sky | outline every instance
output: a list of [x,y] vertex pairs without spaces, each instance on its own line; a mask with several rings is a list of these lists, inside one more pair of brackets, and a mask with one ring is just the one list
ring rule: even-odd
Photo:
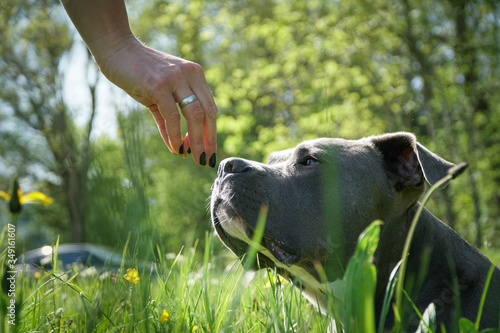
[[[65,74],[63,86],[64,99],[74,117],[77,126],[85,126],[89,118],[91,110],[90,105],[90,96],[86,78],[87,54],[86,47],[82,39],[77,35],[75,29],[75,41],[72,49],[61,61],[61,72]],[[101,136],[106,135],[111,138],[117,138],[118,132],[118,126],[116,116],[117,110],[128,108],[132,105],[138,105],[131,97],[108,81],[95,67],[99,79],[97,91],[97,100],[98,104],[93,129],[91,136],[91,140],[95,140]],[[29,166],[30,172],[36,175],[38,179],[45,179],[58,184],[58,179],[53,173],[49,172],[40,164],[34,163]],[[26,134],[23,139],[31,149],[36,149],[40,148],[39,135],[36,131],[28,129]],[[35,190],[32,177],[27,176],[19,179],[21,187],[27,191]],[[4,163],[2,157],[0,157],[0,173],[7,175],[11,175],[16,173],[15,168]],[[16,126],[7,122],[1,126]]]
[[[81,127],[87,122],[90,116],[90,95],[88,91],[87,78],[86,79],[87,55],[86,46],[79,36],[75,33],[75,42],[70,54],[61,62],[61,69],[65,74],[63,89],[65,100],[75,117],[76,124]],[[96,66],[96,71],[99,78],[97,92],[97,111],[94,121],[94,127],[91,139],[93,140],[104,134],[114,138],[117,136],[117,128],[116,111],[129,105],[135,102],[128,95],[108,81],[105,76],[98,72]]]
[[[77,127],[86,125],[91,113],[90,96],[86,75],[87,65],[87,52],[86,45],[66,16],[73,35],[74,42],[72,49],[61,59],[60,72],[64,73],[63,88],[64,100],[74,117]],[[91,140],[95,140],[104,134],[113,139],[118,137],[117,113],[121,110],[125,111],[133,107],[137,108],[139,104],[119,88],[115,86],[95,67],[94,75],[100,75],[97,87],[97,111],[94,120]],[[33,164],[31,171],[41,179],[47,179],[57,184],[57,179],[41,165]],[[25,143],[34,149],[39,149],[39,133],[33,131],[24,136]],[[8,175],[15,174],[15,169],[6,165],[0,155],[0,173]],[[22,177],[20,181],[23,188],[27,190],[32,190],[32,177]],[[11,127],[15,124],[5,121],[0,126]],[[145,111],[148,117],[149,112]]]

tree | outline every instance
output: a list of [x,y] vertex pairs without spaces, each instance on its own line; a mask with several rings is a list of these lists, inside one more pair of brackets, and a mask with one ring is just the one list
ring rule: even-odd
[[[238,156],[262,161],[269,152],[290,147],[303,140],[322,136],[356,138],[384,132],[404,130],[414,132],[421,142],[440,155],[454,162],[469,161],[469,177],[460,177],[433,201],[430,208],[468,239],[481,246],[485,241],[499,247],[500,224],[485,221],[498,221],[500,214],[500,127],[499,5],[487,0],[474,2],[443,0],[436,1],[406,0],[303,1],[261,0],[232,1],[210,0],[171,1],[157,0],[147,3],[130,0],[128,4],[132,28],[141,40],[153,47],[201,63],[220,110],[218,121],[219,160],[228,156]],[[89,222],[84,228],[92,239],[108,242],[96,228],[108,223],[104,229],[123,240],[131,229],[136,234],[154,233],[163,241],[179,246],[184,239],[178,235],[190,230],[198,237],[208,228],[208,213],[203,208],[215,175],[213,170],[199,168],[167,152],[156,131],[154,123],[141,120],[140,111],[128,110],[120,116],[120,137],[116,140],[101,138],[93,143],[89,141],[93,116],[91,111],[88,123],[80,129],[75,126],[61,94],[60,60],[71,44],[66,23],[48,18],[56,10],[52,1],[32,3],[26,0],[19,2],[5,1],[1,22],[5,37],[1,46],[0,83],[2,144],[0,148],[5,164],[27,174],[34,173],[26,166],[39,163],[54,176],[51,183],[60,189],[68,208],[67,220]],[[17,130],[8,130],[5,120],[15,124]],[[89,93],[95,99],[95,85],[90,83]],[[27,137],[37,137],[37,150],[34,145]],[[91,155],[92,147],[100,151],[98,156]]]
[[[401,12],[406,24],[400,33],[404,35],[410,58],[417,64],[413,74],[413,78],[421,78],[422,89],[415,89],[416,97],[424,101],[416,116],[424,117],[425,129],[424,134],[431,138],[439,148],[448,152],[453,159],[466,160],[470,164],[468,180],[461,183],[468,185],[473,213],[469,215],[475,226],[474,244],[479,247],[483,244],[483,222],[498,217],[498,209],[489,207],[498,207],[498,189],[490,192],[485,176],[489,176],[494,183],[499,184],[499,174],[491,171],[498,170],[498,158],[489,153],[497,150],[499,141],[495,130],[487,125],[485,119],[491,119],[490,124],[497,124],[498,91],[499,49],[495,39],[499,37],[495,21],[498,17],[498,5],[491,2],[444,1],[429,3],[418,1],[402,0]],[[461,219],[451,209],[452,200],[448,190],[444,191],[447,215],[452,226],[456,226],[453,221]],[[489,155],[487,164],[483,158]],[[490,224],[493,230],[499,227]]]
[[493,2],[440,1],[430,2],[415,0],[328,2],[320,1],[266,1],[252,0],[240,2],[193,1],[174,3],[155,1],[132,25],[143,40],[168,52],[173,52],[203,64],[220,110],[218,122],[221,156],[234,155],[262,160],[270,151],[289,147],[304,139],[322,136],[354,138],[387,131],[407,130],[416,133],[419,140],[444,157],[456,162],[467,161],[471,164],[469,180],[465,176],[440,194],[433,205],[437,212],[479,246],[483,244],[481,232],[485,231],[493,242],[500,226],[494,223],[485,224],[480,221],[498,220],[498,153],[498,135],[494,128],[498,125],[499,81],[498,23],[499,7]]
[[[85,240],[84,230],[87,174],[91,156],[91,145],[90,138],[96,106],[96,82],[89,82],[89,91],[91,98],[91,113],[83,129],[78,129],[72,120],[73,116],[64,101],[62,90],[63,75],[59,67],[63,56],[70,50],[72,43],[68,26],[62,15],[60,2],[47,0],[34,2],[30,1],[4,1],[0,21],[3,39],[0,49],[1,58],[0,65],[0,100],[3,106],[0,115],[4,119],[8,119],[15,123],[15,127],[2,129],[2,136],[8,139],[8,146],[3,147],[5,160],[15,155],[15,163],[17,171],[21,176],[30,175],[36,179],[40,176],[29,170],[34,165],[41,166],[44,173],[54,175],[51,185],[56,189],[56,196],[62,199],[67,209],[67,216],[60,218],[68,225],[74,241],[80,242]],[[33,145],[32,141],[42,141]]]

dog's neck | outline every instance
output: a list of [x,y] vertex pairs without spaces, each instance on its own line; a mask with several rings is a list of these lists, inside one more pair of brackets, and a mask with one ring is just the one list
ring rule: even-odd
[[[412,294],[412,290],[407,290],[418,307],[420,299],[428,304],[429,298],[437,297],[441,295],[428,295],[422,296],[421,290],[425,288],[440,290],[448,290],[451,295],[455,292],[452,288],[458,288],[460,293],[466,293],[476,288],[482,288],[485,276],[481,276],[480,272],[488,270],[491,263],[487,258],[459,236],[448,226],[424,208],[417,225],[409,253],[405,284],[413,279],[413,288],[417,292]],[[389,221],[383,226],[377,251],[375,261],[377,268],[377,286],[375,302],[380,304],[375,307],[381,309],[390,274],[396,265],[401,259],[403,249],[409,228],[419,204],[417,204],[398,220]],[[429,286],[430,281],[440,284],[440,286]],[[493,279],[498,279],[500,274],[496,273]],[[432,280],[425,277],[433,276]],[[451,307],[451,302],[445,306]]]
[[[434,273],[434,270],[441,272],[454,270],[460,274],[462,269],[468,271],[467,275],[473,274],[475,270],[470,262],[490,262],[487,258],[468,243],[456,234],[456,232],[424,208],[418,222],[413,239],[409,255],[409,263],[419,263],[417,266],[409,265],[409,269],[414,269],[418,271],[425,268],[429,273]],[[386,282],[392,270],[401,258],[404,245],[410,226],[419,204],[417,204],[398,220],[394,221],[390,221],[384,226],[380,236],[379,247],[377,251],[376,265],[380,275],[379,278]],[[429,263],[424,267],[420,267],[420,262],[428,258]],[[464,277],[465,280],[474,279],[474,276]],[[395,243],[395,239],[402,240]],[[464,253],[469,257],[465,258]],[[462,267],[465,263],[467,267]],[[469,251],[472,247],[473,251]]]

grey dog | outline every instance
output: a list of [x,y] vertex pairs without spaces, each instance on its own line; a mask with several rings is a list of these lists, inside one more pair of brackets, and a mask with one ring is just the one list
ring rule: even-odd
[[[379,318],[388,280],[391,272],[400,259],[408,229],[425,188],[425,183],[433,184],[446,175],[452,165],[417,142],[414,134],[399,132],[355,140],[324,138],[302,142],[295,148],[269,154],[266,164],[232,157],[221,162],[211,198],[211,211],[213,225],[221,241],[239,257],[245,253],[254,232],[261,207],[268,206],[267,219],[258,259],[258,267],[274,267],[284,276],[301,279],[303,293],[315,304],[324,305],[317,265],[323,266],[329,282],[341,278],[349,259],[353,255],[359,234],[373,221],[379,219],[384,222],[374,260],[377,271],[377,283],[375,299],[376,318]],[[424,208],[417,227],[409,254],[405,286],[413,280],[411,296],[421,314],[431,302],[435,303],[438,326],[443,323],[448,331],[454,331],[455,313],[475,321],[487,274],[492,262]],[[499,327],[500,310],[500,269],[496,267],[492,276],[479,328]],[[406,330],[415,329],[420,320],[409,310],[403,319]],[[392,310],[387,317],[384,327],[391,328],[394,320]]]

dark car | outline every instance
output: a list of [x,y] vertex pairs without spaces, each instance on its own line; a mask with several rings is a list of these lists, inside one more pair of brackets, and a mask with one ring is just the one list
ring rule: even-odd
[[[118,272],[122,263],[122,255],[115,252],[104,246],[85,243],[72,243],[70,244],[59,244],[57,248],[57,254],[53,252],[56,251],[55,246],[46,246],[36,249],[27,252],[20,257],[22,268],[24,271],[28,270],[31,275],[37,272],[45,273],[36,266],[44,267],[47,271],[52,271],[54,255],[57,255],[57,271],[67,272],[75,268],[80,271],[85,271],[85,269],[90,268],[94,271],[100,273],[105,272]],[[134,268],[144,271],[148,273],[153,269],[152,265],[142,262],[134,264]],[[127,270],[129,261],[125,260],[124,267]]]

